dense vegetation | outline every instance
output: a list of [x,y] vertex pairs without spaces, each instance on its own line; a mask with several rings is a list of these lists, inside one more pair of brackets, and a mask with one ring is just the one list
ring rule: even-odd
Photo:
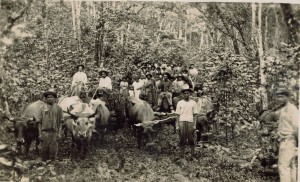
[[[93,89],[98,78],[98,69],[102,66],[110,69],[112,78],[116,81],[121,71],[125,73],[130,72],[128,66],[147,60],[154,62],[165,60],[174,63],[194,63],[200,71],[198,82],[209,86],[209,94],[216,98],[220,104],[220,110],[217,114],[216,119],[218,127],[214,128],[214,144],[212,150],[218,150],[215,144],[225,145],[236,152],[244,150],[236,147],[246,147],[253,152],[245,157],[249,159],[255,150],[261,148],[263,143],[256,126],[258,114],[262,107],[266,108],[271,101],[274,88],[279,85],[287,86],[293,93],[293,100],[298,103],[299,97],[299,56],[300,48],[298,40],[298,36],[300,9],[299,5],[280,4],[228,3],[140,2],[102,2],[33,0],[21,1],[1,0],[0,23],[1,27],[0,36],[0,98],[1,102],[0,109],[1,117],[11,113],[15,115],[23,102],[32,101],[35,96],[55,85],[60,95],[64,94],[69,91],[72,76],[75,71],[75,66],[80,63],[85,64],[90,83],[89,87]],[[209,174],[206,168],[207,174],[195,173],[184,170],[187,174],[181,174],[192,179],[196,176],[214,179],[215,174]],[[235,163],[223,155],[216,158],[212,155],[210,160],[216,160],[216,165],[220,164]],[[145,169],[150,175],[156,167],[146,165],[153,163],[148,161],[144,166],[138,166],[140,170]],[[203,161],[199,159],[191,164],[195,167],[202,166],[196,162],[203,162],[205,166],[210,163],[206,157]],[[239,137],[231,138],[224,134],[229,128],[233,129],[232,134]],[[161,156],[163,165],[169,164],[171,159]],[[138,155],[138,151],[130,149],[126,155]],[[188,168],[190,164],[185,160],[179,169]],[[1,142],[6,143],[7,136],[1,133]],[[254,143],[249,143],[250,136],[257,137]],[[1,132],[7,124],[3,118]],[[237,180],[242,171],[232,177]],[[138,179],[133,176],[127,175],[128,179]],[[253,171],[256,180],[262,181]],[[172,134],[163,140],[171,140]],[[152,160],[156,157],[150,155],[148,160]],[[245,181],[253,178],[245,176]],[[247,154],[235,154],[243,157]],[[103,153],[102,149],[95,152]],[[218,172],[221,166],[216,166]],[[153,180],[161,179],[156,176]],[[210,152],[204,149],[203,153]],[[241,170],[233,167],[236,171]],[[111,158],[109,154],[106,159]]]

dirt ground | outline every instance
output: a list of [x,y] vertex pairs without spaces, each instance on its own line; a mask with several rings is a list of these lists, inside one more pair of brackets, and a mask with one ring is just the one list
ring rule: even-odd
[[[58,159],[56,163],[50,164],[46,164],[41,161],[40,156],[35,153],[32,145],[29,159],[21,155],[16,158],[19,167],[10,167],[2,164],[0,170],[1,181],[62,181],[80,182],[89,181],[197,181],[203,182],[210,181],[278,181],[278,175],[275,170],[267,169],[262,167],[257,160],[252,164],[249,164],[253,156],[253,152],[257,145],[253,139],[256,135],[250,131],[245,131],[245,133],[241,133],[238,139],[239,143],[230,142],[226,147],[223,134],[210,136],[207,142],[198,144],[196,148],[196,156],[192,157],[187,147],[184,157],[179,156],[178,139],[177,135],[171,126],[165,126],[154,134],[154,141],[150,143],[144,143],[144,147],[138,150],[135,136],[130,129],[126,128],[121,130],[108,132],[104,144],[100,144],[97,140],[93,139],[88,155],[85,159],[70,156],[71,142],[70,136],[62,137],[59,143]],[[4,132],[0,135],[3,145],[4,141],[13,151],[15,147],[13,134]],[[0,128],[3,132],[5,124]],[[5,158],[9,159],[8,154]]]

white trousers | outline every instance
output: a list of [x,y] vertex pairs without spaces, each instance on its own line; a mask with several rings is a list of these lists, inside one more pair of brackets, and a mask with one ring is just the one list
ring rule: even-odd
[[281,141],[279,145],[278,167],[280,178],[280,182],[297,182],[297,173],[295,156],[296,152],[295,153],[296,145],[296,140],[293,138],[286,138]]

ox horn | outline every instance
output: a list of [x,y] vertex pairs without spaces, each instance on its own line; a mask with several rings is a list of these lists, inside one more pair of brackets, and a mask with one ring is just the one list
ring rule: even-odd
[[156,120],[152,121],[156,124],[161,123],[168,123],[170,119],[174,119],[178,116],[172,116],[164,119],[158,120]]
[[78,115],[74,114],[70,112],[69,108],[67,108],[67,113],[70,115],[72,115],[70,116],[76,119],[78,119]]
[[12,122],[14,122],[16,118],[7,116],[5,116],[5,118]]

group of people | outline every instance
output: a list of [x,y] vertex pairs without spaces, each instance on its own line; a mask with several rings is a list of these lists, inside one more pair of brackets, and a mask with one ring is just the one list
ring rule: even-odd
[[[206,104],[202,101],[190,99],[196,89],[193,81],[198,73],[194,68],[194,65],[190,65],[190,69],[184,69],[181,65],[155,64],[144,64],[139,71],[132,75],[134,80],[130,81],[124,76],[119,83],[120,95],[135,97],[139,99],[144,99],[155,108],[161,104],[161,99],[163,95],[167,96],[170,106],[174,109],[174,113],[178,115],[176,126],[178,130],[181,146],[189,145],[194,146],[194,132],[196,128],[197,119],[201,113],[201,107]],[[279,144],[278,167],[281,181],[296,181],[296,177],[295,150],[298,145],[298,135],[299,111],[297,107],[289,101],[290,91],[285,88],[278,88],[274,95],[275,103],[280,106],[272,111],[272,117],[267,118],[275,118],[275,122],[270,119],[269,122],[273,122],[277,124],[277,140]],[[57,148],[57,144],[53,142],[53,138],[58,131],[58,124],[63,121],[62,110],[53,101],[57,97],[55,92],[46,92],[44,95],[48,104],[48,108],[44,110],[43,117],[39,125],[39,129],[40,135],[43,139],[42,146],[44,146],[44,158],[49,158],[49,153],[53,155],[53,151],[47,146],[52,145],[54,149]],[[108,75],[108,71],[101,69],[100,74],[99,84],[97,89],[102,91],[108,95],[112,89],[112,81]],[[76,86],[79,84],[85,87],[87,83],[87,75],[83,72],[84,66],[79,64],[77,73],[73,76],[72,87],[72,92],[74,92]],[[181,97],[175,108],[173,108],[172,98],[174,94]],[[196,96],[201,96],[201,91],[200,89]],[[134,73],[135,68],[131,69]],[[155,98],[157,95],[157,101]]]
[[146,100],[154,109],[159,110],[162,102],[162,98],[166,97],[171,110],[174,110],[176,106],[174,108],[172,98],[178,96],[179,96],[182,89],[183,85],[187,84],[192,89],[194,88],[195,84],[194,84],[197,79],[198,71],[192,63],[187,70],[187,66],[183,66],[180,64],[169,64],[165,63],[161,64],[145,63],[137,66],[141,66],[141,69],[137,69],[136,66],[131,67],[131,69],[134,73],[132,76],[132,82],[125,77],[123,77],[120,83],[120,93],[126,93],[125,91],[127,88],[129,95],[140,99]]
[[[137,97],[135,98],[146,100],[153,108],[157,110],[161,107],[162,97],[166,96],[171,110],[175,110],[174,109],[172,98],[180,95],[180,93],[184,84],[188,84],[191,89],[194,89],[195,85],[195,81],[197,80],[198,70],[196,69],[194,64],[190,64],[189,67],[178,64],[177,65],[164,63],[160,64],[148,63],[143,63],[136,66],[134,65],[130,67],[131,72],[135,72],[129,78],[128,75],[122,75],[122,78],[119,80],[113,80],[119,82],[118,88],[120,96],[123,98],[130,96]],[[75,73],[72,80],[70,96],[79,95],[82,90],[87,88],[88,79],[86,73],[84,73],[84,65],[77,65],[77,73]],[[109,75],[109,71],[105,69],[101,69],[99,73],[100,75],[99,83],[96,91],[108,97],[112,90],[112,80]]]
[[[71,92],[70,96],[77,95],[79,96],[83,89],[87,90],[87,86],[88,80],[86,73],[84,71],[84,64],[83,66],[82,64],[77,66],[77,71],[73,76],[72,82],[71,85]],[[110,77],[108,77],[108,71],[105,69],[103,69],[99,71],[100,76],[98,88],[96,89],[103,92],[103,94],[107,94],[112,91],[112,81]]]

